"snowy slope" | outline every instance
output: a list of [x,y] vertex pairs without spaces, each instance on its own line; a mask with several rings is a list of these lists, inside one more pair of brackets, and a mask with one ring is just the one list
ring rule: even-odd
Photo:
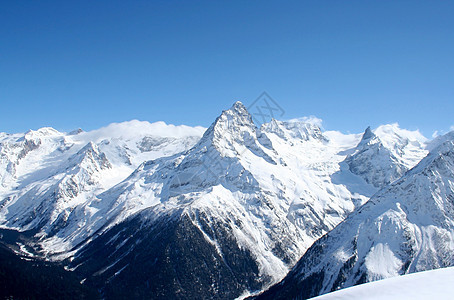
[[19,184],[25,179],[29,182],[38,180],[47,175],[51,170],[64,163],[70,156],[75,154],[86,145],[91,142],[98,146],[106,155],[108,159],[114,166],[126,166],[128,169],[121,170],[124,178],[128,175],[141,163],[148,160],[171,155],[184,151],[190,148],[199,140],[205,129],[201,127],[194,127],[168,125],[162,122],[151,123],[134,120],[128,122],[111,124],[106,127],[88,132],[80,130],[69,133],[62,133],[52,128],[45,127],[35,131],[31,130],[24,134],[11,134],[1,133],[0,138],[0,192],[6,192],[12,188],[20,188]]
[[377,281],[337,291],[313,298],[313,300],[341,300],[345,299],[352,300],[358,299],[387,300],[415,300],[436,299],[445,300],[452,299],[454,292],[454,287],[453,283],[454,275],[454,268],[450,267],[441,269],[426,271]]
[[313,244],[283,281],[262,295],[259,299],[284,299],[297,296],[307,298],[354,285],[404,274],[445,267],[454,266],[454,140],[448,140],[435,149],[414,168],[401,178],[379,192],[364,205],[353,213],[336,228]]
[[[76,239],[78,231],[83,232],[85,227],[91,225],[89,219],[95,211],[84,209],[93,201],[97,201],[95,197],[126,178],[144,161],[171,155],[189,149],[200,139],[205,128],[168,125],[162,122],[153,123],[133,121],[110,125],[90,132],[84,132],[80,130],[66,134],[51,128],[44,128],[24,134],[7,135],[3,134],[0,143],[1,163],[0,184],[0,222],[2,226],[22,230],[32,230],[39,231],[38,236],[45,239],[43,243],[46,252],[53,252],[66,249],[90,234],[91,230],[85,230],[84,234]],[[56,249],[54,239],[58,239],[61,249]]]

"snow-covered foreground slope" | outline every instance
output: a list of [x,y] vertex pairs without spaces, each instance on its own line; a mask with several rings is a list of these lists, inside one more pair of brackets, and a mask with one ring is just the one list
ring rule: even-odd
[[454,267],[449,267],[435,270],[427,271],[381,280],[352,287],[337,291],[313,298],[313,300],[354,300],[358,299],[385,300],[417,300],[436,299],[445,300],[452,299],[454,294]]
[[429,153],[419,164],[397,181],[381,190],[364,205],[353,213],[343,222],[333,230],[314,243],[284,280],[259,297],[259,299],[286,299],[294,297],[307,298],[354,285],[410,273],[450,266],[454,266],[454,140],[447,140]]

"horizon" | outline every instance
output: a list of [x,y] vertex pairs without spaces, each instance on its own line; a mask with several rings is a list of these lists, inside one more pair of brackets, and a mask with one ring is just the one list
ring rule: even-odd
[[425,136],[441,135],[453,129],[454,91],[451,78],[454,78],[454,38],[451,33],[454,23],[450,13],[454,8],[454,3],[424,3],[411,1],[368,3],[354,0],[350,3],[250,2],[211,3],[207,1],[185,2],[135,2],[126,4],[115,0],[106,5],[101,3],[44,1],[37,3],[7,2],[0,13],[0,35],[3,41],[0,51],[0,97],[2,101],[0,132],[16,133],[48,126],[67,132],[79,128],[89,131],[114,123],[137,119],[152,123],[160,121],[170,124],[208,127],[218,114],[239,99],[248,107],[265,91],[278,103],[284,113],[280,120],[314,116],[322,120],[324,129],[350,133],[359,133],[369,126],[376,129],[379,125],[396,123],[409,130],[418,130]]
[[[0,131],[0,133],[13,134],[25,134],[30,131],[37,131],[41,129],[50,128],[64,134],[69,134],[74,131],[82,130],[81,133],[85,133],[92,134],[90,133],[100,132],[117,127],[117,130],[122,129],[118,126],[127,125],[131,127],[146,126],[150,125],[157,128],[149,129],[157,131],[164,130],[183,129],[190,130],[195,129],[204,131],[215,122],[217,117],[221,115],[226,110],[230,110],[238,102],[244,105],[241,101],[235,101],[231,107],[221,110],[217,116],[213,118],[212,124],[211,122],[209,126],[203,126],[197,125],[193,126],[185,124],[174,124],[163,121],[157,121],[151,122],[147,120],[132,119],[119,122],[114,122],[95,128],[86,131],[84,128],[74,128],[70,130],[61,130],[52,126],[45,126],[28,130],[23,132],[4,132]],[[265,123],[269,123],[273,119],[284,122],[297,122],[313,124],[319,127],[324,132],[336,132],[345,135],[360,135],[369,129],[375,131],[378,129],[391,126],[392,127],[397,126],[398,129],[404,131],[418,134],[427,139],[427,143],[437,137],[438,137],[448,133],[454,130],[454,127],[445,132],[435,132],[430,136],[426,136],[418,129],[412,130],[403,127],[397,122],[385,124],[381,124],[375,127],[368,126],[363,130],[359,132],[343,132],[339,130],[332,129],[326,130],[323,125],[323,120],[312,115],[310,116],[304,116],[291,119],[287,119],[271,118],[262,123],[257,123],[253,113],[246,107],[246,109],[252,117],[254,125],[258,128]]]

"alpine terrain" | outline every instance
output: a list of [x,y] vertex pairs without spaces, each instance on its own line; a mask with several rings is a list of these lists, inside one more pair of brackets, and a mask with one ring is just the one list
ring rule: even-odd
[[438,146],[433,145],[433,150],[416,166],[399,179],[378,192],[364,205],[354,212],[344,221],[333,230],[321,238],[312,245],[288,275],[279,283],[257,298],[260,299],[271,299],[308,298],[358,284],[410,273],[446,267],[454,265],[454,139],[440,139]]
[[0,134],[0,222],[3,234],[2,244],[23,259],[40,260],[62,266],[90,292],[96,290],[101,298],[206,299],[232,299],[258,293],[288,277],[263,295],[272,297],[311,296],[359,283],[406,273],[452,265],[452,140],[447,139],[429,142],[418,132],[401,129],[397,124],[383,125],[374,130],[367,128],[363,134],[344,134],[334,131],[323,131],[315,120],[306,118],[284,121],[273,120],[257,127],[243,104],[237,101],[231,108],[222,112],[209,128],[179,126],[135,121],[113,124],[95,131],[62,133],[48,127],[22,134]]

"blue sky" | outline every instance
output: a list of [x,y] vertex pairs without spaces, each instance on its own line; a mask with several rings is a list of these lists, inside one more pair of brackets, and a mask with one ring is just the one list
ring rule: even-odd
[[162,120],[168,123],[208,126],[223,109],[227,109],[237,100],[249,105],[264,91],[268,92],[285,111],[284,119],[313,115],[323,119],[324,129],[359,133],[369,125],[375,127],[381,124],[397,122],[406,129],[419,129],[428,137],[436,130],[447,131],[454,123],[454,1],[120,1],[3,1],[0,8],[0,131],[17,132],[49,126],[65,131],[80,127],[90,130],[115,122],[137,119],[152,122]]

